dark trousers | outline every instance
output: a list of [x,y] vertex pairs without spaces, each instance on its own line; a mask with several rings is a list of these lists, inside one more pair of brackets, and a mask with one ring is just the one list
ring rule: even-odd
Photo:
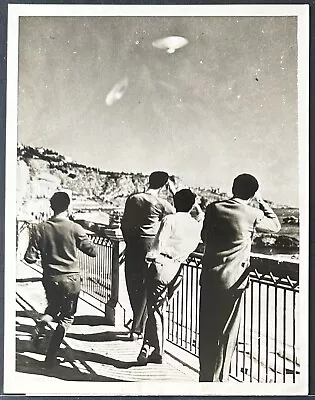
[[74,320],[74,316],[77,309],[77,304],[81,287],[81,279],[79,273],[66,273],[66,274],[44,277],[42,282],[46,293],[47,305],[45,313],[49,315],[67,330]]
[[125,256],[125,270],[126,284],[130,302],[133,313],[133,321],[131,329],[131,332],[142,333],[147,319],[147,301],[146,282],[146,278],[148,267],[145,258],[153,242],[153,238],[138,238],[140,239],[129,241],[127,242]]
[[58,325],[52,336],[47,353],[46,359],[51,360],[55,358],[58,350],[66,332],[73,322],[75,313],[77,309],[77,305],[81,286],[81,278],[79,273],[68,273],[52,276],[47,276],[43,278],[43,284],[45,291],[48,304],[44,314],[51,316],[53,320],[58,321]]
[[235,349],[237,339],[240,325],[242,295],[245,290],[219,290],[203,284],[201,288],[200,299],[199,334],[199,359],[200,367],[199,382],[222,382],[228,380],[232,356]]

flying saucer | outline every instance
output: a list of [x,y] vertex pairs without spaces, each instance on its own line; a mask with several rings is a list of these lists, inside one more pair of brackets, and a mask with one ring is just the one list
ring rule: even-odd
[[122,98],[128,86],[128,79],[129,78],[125,77],[118,82],[117,82],[107,95],[105,101],[108,106],[110,106]]
[[153,47],[164,50],[166,50],[167,53],[172,54],[178,49],[183,47],[188,44],[188,40],[186,38],[179,36],[171,36],[159,39],[158,39],[152,42]]

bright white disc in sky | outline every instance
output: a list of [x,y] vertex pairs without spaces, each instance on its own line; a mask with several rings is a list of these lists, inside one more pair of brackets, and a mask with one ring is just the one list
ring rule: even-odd
[[128,86],[128,77],[125,77],[118,82],[117,82],[111,90],[107,95],[105,100],[107,105],[110,106],[114,104],[114,103],[122,98]]
[[179,36],[170,36],[160,39],[156,40],[151,44],[156,48],[165,50],[170,54],[174,53],[177,49],[181,48],[188,44],[188,40],[186,38]]

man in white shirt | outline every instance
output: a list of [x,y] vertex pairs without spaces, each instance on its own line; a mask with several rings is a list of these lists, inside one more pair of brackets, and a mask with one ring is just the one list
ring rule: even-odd
[[150,252],[147,254],[146,259],[149,264],[147,279],[148,318],[146,324],[143,345],[138,358],[138,365],[145,365],[149,362],[156,363],[162,363],[163,350],[164,346],[164,315],[168,296],[174,292],[174,286],[182,263],[196,248],[200,240],[201,223],[203,216],[201,209],[195,206],[198,210],[198,218],[193,218],[190,212],[195,204],[196,199],[196,195],[188,189],[182,189],[174,195],[174,203],[176,210],[176,214],[167,215],[162,221],[160,228],[154,239]]

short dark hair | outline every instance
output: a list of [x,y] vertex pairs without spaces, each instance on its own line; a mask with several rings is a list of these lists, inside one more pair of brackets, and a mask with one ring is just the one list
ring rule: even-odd
[[190,189],[183,189],[179,191],[174,195],[174,204],[177,212],[189,212],[193,206],[195,202],[196,196]]
[[254,196],[257,191],[259,187],[259,185],[257,180],[254,176],[245,173],[238,176],[234,179],[232,190],[233,195],[238,197],[244,200],[247,200]]
[[60,213],[67,210],[69,206],[70,202],[70,198],[68,194],[66,192],[60,191],[54,193],[50,200],[50,203],[51,207],[55,213]]
[[149,184],[150,188],[154,189],[158,189],[164,186],[167,182],[169,178],[169,174],[163,171],[155,171],[153,172],[152,172],[149,178]]

